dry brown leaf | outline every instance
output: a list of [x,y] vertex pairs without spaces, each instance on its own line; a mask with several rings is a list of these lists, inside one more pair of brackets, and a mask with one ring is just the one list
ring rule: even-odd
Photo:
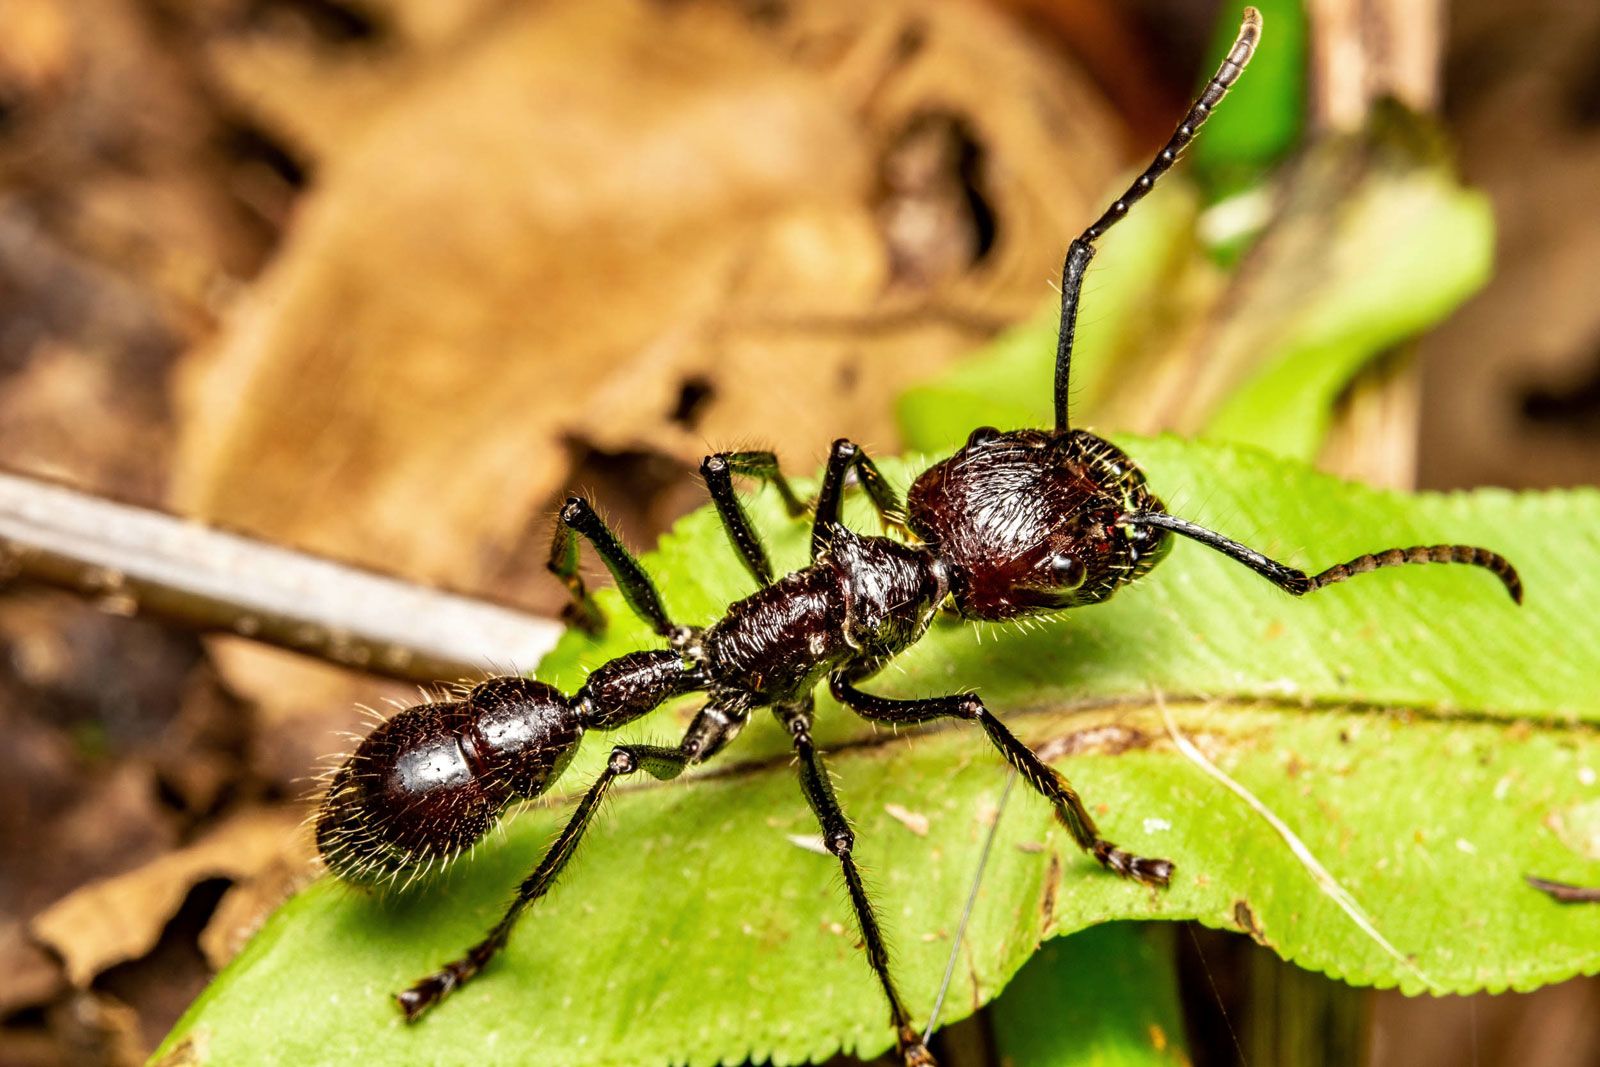
[[370,10],[394,28],[397,33],[418,48],[437,48],[446,47],[470,32],[507,5],[501,0],[460,0],[442,5],[434,0],[377,0],[370,5]]
[[[674,443],[670,427],[645,425],[633,430],[632,442],[672,451],[685,461],[713,447],[754,440],[773,446],[798,469],[814,469],[834,437],[848,436],[883,451],[896,447],[891,399],[910,383],[931,376],[1003,326],[1029,315],[1047,300],[1063,247],[1111,175],[1116,136],[1097,97],[1075,75],[995,12],[973,6],[815,2],[796,5],[773,33],[788,53],[862,113],[878,181],[867,199],[817,210],[801,205],[774,220],[744,254],[747,269],[731,284],[725,307],[706,339],[715,391],[691,440]],[[896,276],[895,206],[890,200],[907,137],[932,121],[960,139],[953,151],[972,154],[973,185],[993,228],[982,256],[924,286]],[[594,410],[585,436],[610,449],[629,444],[628,430]]]
[[6,33],[0,36],[0,85],[8,95],[54,92],[66,77],[71,65],[71,24],[63,5],[57,0],[13,0],[6,10]]
[[309,856],[309,846],[298,829],[304,817],[299,809],[253,809],[224,822],[190,846],[163,855],[127,873],[80,888],[32,919],[28,932],[62,957],[70,982],[82,989],[101,972],[122,961],[140,958],[157,943],[166,924],[195,884],[211,878],[245,879],[281,862],[281,858],[298,850]]
[[[171,446],[165,428],[157,423],[144,399],[128,388],[115,366],[98,353],[47,341],[39,344],[24,369],[0,380],[0,450],[7,462],[44,476],[95,486],[126,496],[153,499],[160,495],[160,472],[148,459],[164,454]],[[83,412],[99,412],[94,433],[82,433]]]
[[276,908],[310,881],[318,867],[310,859],[308,849],[298,848],[280,854],[234,886],[224,895],[201,935],[199,944],[208,966],[219,971],[240,951]]
[[[839,434],[892,448],[889,397],[1047,297],[1063,243],[1112,166],[1105,112],[1089,89],[996,13],[974,6],[851,5],[835,0],[790,5],[774,25],[716,2],[662,7],[609,0],[512,9],[397,88],[381,113],[327,158],[282,256],[234,315],[217,350],[191,368],[177,498],[185,508],[292,543],[471,588],[493,574],[566,477],[573,437],[609,451],[659,450],[689,461],[708,449],[758,439],[807,469]],[[881,220],[884,155],[909,126],[930,113],[948,116],[976,155],[981,197],[994,218],[993,244],[971,269],[929,291],[897,283]],[[696,382],[711,390],[696,420],[673,420],[672,412]]]
[[61,966],[51,955],[28,938],[21,922],[0,922],[0,972],[6,975],[6,981],[0,984],[0,1017],[7,1016],[20,1009],[47,1002],[65,986]]
[[[31,43],[43,72],[31,79],[9,79],[6,128],[0,140],[0,185],[7,206],[26,219],[42,222],[77,252],[124,273],[145,297],[173,297],[179,305],[204,305],[208,286],[222,273],[249,270],[259,259],[261,234],[247,224],[228,186],[224,154],[218,150],[225,123],[142,5],[132,0],[78,0],[53,4],[30,0],[25,25],[48,21],[54,28],[11,43],[12,55],[0,60],[0,83],[18,47]],[[52,45],[38,38],[65,33],[64,40]],[[198,306],[184,306],[184,314],[203,313]],[[7,6],[7,29],[12,29],[12,10]]]
[[99,1067],[135,1067],[144,1062],[150,1047],[148,1038],[141,1033],[141,1022],[137,1010],[115,997],[97,992],[84,991],[75,993],[53,1004],[46,1013],[50,1028],[65,1053],[43,1059],[44,1064],[72,1063],[77,1064],[93,1064]]
[[[630,384],[635,366],[659,357],[650,347],[716,304],[720,279],[736,266],[728,235],[790,200],[843,197],[866,179],[843,117],[795,88],[796,75],[759,50],[726,46],[747,32],[741,23],[716,13],[567,3],[524,11],[400,95],[367,132],[326,164],[322,190],[308,202],[283,257],[244,303],[190,401],[178,499],[192,510],[311,548],[369,559],[428,578],[472,576],[510,542],[566,473],[563,437],[581,426],[576,407],[594,388],[621,381],[622,406],[608,415],[623,422],[661,417]],[[809,162],[833,160],[831,175],[811,174]]]
[[51,823],[50,848],[36,859],[37,869],[49,872],[48,885],[73,885],[110,871],[127,869],[169,851],[178,839],[170,811],[161,803],[153,770],[141,761],[131,760],[111,765],[84,783],[76,803]]
[[260,34],[242,37],[222,35],[210,41],[206,56],[211,74],[241,106],[299,156],[314,164],[334,154],[382,110],[392,92],[403,85],[404,76],[425,56],[384,52],[380,56],[331,53],[293,35]]

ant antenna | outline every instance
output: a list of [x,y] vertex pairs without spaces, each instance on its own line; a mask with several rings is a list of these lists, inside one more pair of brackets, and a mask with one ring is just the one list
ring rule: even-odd
[[1234,44],[1168,142],[1141,175],[1104,214],[1071,243],[1062,268],[1062,299],[1055,382],[1055,426],[1057,434],[1067,431],[1070,367],[1078,305],[1085,271],[1094,254],[1094,242],[1126,214],[1131,207],[1148,193],[1159,177],[1172,167],[1181,151],[1193,140],[1194,136],[1249,63],[1261,36],[1262,20],[1258,9],[1247,6]]
[[1244,565],[1291,594],[1298,596],[1379,569],[1407,564],[1454,563],[1478,566],[1489,570],[1501,580],[1514,602],[1522,604],[1523,588],[1519,575],[1511,563],[1498,554],[1482,548],[1463,545],[1438,545],[1395,548],[1361,556],[1312,575],[1273,560],[1257,551],[1189,521],[1162,513],[1136,513],[1119,516],[1116,524],[1120,526],[1150,526],[1169,530],[1199,542]]
[[927,1046],[938,1023],[944,1001],[952,980],[960,951],[1003,812],[1018,774],[1014,766],[1008,776],[983,844],[972,884],[961,915],[941,983],[922,1038],[922,1045]]

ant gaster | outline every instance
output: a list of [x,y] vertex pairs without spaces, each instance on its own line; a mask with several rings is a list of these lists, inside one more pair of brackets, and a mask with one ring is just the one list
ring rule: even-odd
[[[621,743],[504,915],[481,942],[396,997],[411,1021],[481,971],[506,943],[520,915],[552,887],[615,781],[641,771],[664,781],[721,752],[759,708],[772,708],[792,739],[801,788],[843,873],[870,965],[886,999],[900,1057],[906,1065],[933,1063],[895,986],[878,918],[853,857],[854,837],[811,736],[814,688],[825,682],[837,702],[872,722],[906,726],[951,718],[975,723],[1029,785],[1047,800],[1074,841],[1108,870],[1142,884],[1164,888],[1173,874],[1172,862],[1130,854],[1105,838],[1069,781],[1026,746],[973,694],[891,700],[857,687],[924,635],[935,612],[948,602],[967,620],[1005,620],[1103,601],[1161,561],[1174,533],[1200,541],[1297,596],[1377,568],[1424,562],[1469,563],[1492,571],[1520,603],[1521,583],[1509,562],[1487,549],[1451,545],[1388,549],[1309,575],[1167,512],[1130,459],[1109,441],[1067,424],[1069,372],[1080,289],[1097,240],[1153,187],[1243,71],[1260,37],[1261,19],[1248,7],[1236,42],[1164,148],[1121,197],[1071,245],[1064,261],[1053,431],[976,429],[962,448],[915,479],[904,507],[863,450],[847,440],[834,442],[814,510],[809,567],[776,579],[767,553],[732,485],[735,475],[759,479],[775,487],[793,517],[805,511],[769,452],[710,455],[700,468],[727,534],[761,588],[703,629],[673,622],[648,576],[585,500],[571,497],[560,511],[549,566],[571,591],[570,618],[585,630],[598,631],[604,620],[578,573],[578,537],[588,539],[613,575],[626,602],[669,646],[630,653],[598,667],[573,696],[527,677],[492,677],[455,701],[423,704],[402,711],[373,731],[335,775],[318,819],[317,842],[329,869],[350,882],[377,886],[450,859],[480,839],[513,801],[541,795],[562,775],[587,730],[614,730],[689,692],[709,695],[676,747]],[[910,537],[863,536],[841,525],[841,496],[853,474],[885,523]]]

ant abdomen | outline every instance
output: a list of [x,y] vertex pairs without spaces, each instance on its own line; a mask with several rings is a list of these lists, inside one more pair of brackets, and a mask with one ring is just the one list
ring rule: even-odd
[[450,861],[488,832],[511,801],[540,795],[558,778],[575,753],[584,730],[571,700],[549,685],[523,678],[502,676],[477,685],[462,701],[416,705],[400,712],[370,733],[336,773],[317,820],[317,845],[330,870],[343,880],[376,887]]
[[522,677],[510,676],[489,679],[471,689],[466,703],[474,720],[463,737],[463,750],[473,753],[484,774],[504,783],[515,798],[531,798],[542,794],[564,771],[576,751],[584,729],[575,703],[553,686]]

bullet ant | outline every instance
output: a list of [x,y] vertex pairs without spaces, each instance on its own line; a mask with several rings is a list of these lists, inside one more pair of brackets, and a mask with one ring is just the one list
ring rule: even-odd
[[[737,475],[773,485],[793,517],[806,511],[769,452],[720,453],[704,459],[700,470],[731,542],[761,588],[705,628],[675,624],[646,572],[585,500],[571,497],[560,511],[548,567],[572,593],[571,621],[594,633],[605,621],[578,572],[578,537],[589,541],[612,574],[628,606],[666,642],[667,648],[632,652],[598,667],[574,695],[524,677],[491,677],[456,700],[408,707],[374,730],[335,775],[319,815],[316,840],[329,869],[346,881],[375,887],[456,856],[486,834],[509,803],[543,794],[565,771],[586,731],[618,729],[684,693],[709,696],[676,747],[621,743],[502,918],[477,945],[396,997],[411,1021],[483,970],[505,945],[521,914],[548,891],[574,852],[613,783],[641,771],[664,781],[720,753],[759,708],[771,708],[791,736],[802,790],[843,873],[869,961],[889,1007],[900,1059],[909,1066],[934,1063],[895,986],[878,918],[853,857],[854,837],[812,738],[813,690],[825,682],[836,701],[870,721],[901,726],[954,718],[976,724],[1027,784],[1049,801],[1073,840],[1111,872],[1147,886],[1168,886],[1173,863],[1127,852],[1105,838],[1069,781],[1026,746],[971,692],[923,699],[890,699],[857,687],[924,635],[935,612],[948,603],[966,620],[1007,620],[1100,602],[1147,573],[1167,554],[1173,533],[1197,540],[1298,596],[1379,568],[1429,562],[1470,564],[1493,571],[1519,603],[1522,587],[1512,564],[1487,549],[1455,545],[1387,549],[1309,575],[1166,511],[1130,458],[1103,438],[1068,425],[1069,376],[1079,298],[1096,241],[1151,189],[1242,73],[1260,39],[1261,16],[1248,7],[1234,45],[1166,145],[1120,198],[1070,245],[1064,262],[1053,430],[978,428],[959,450],[915,479],[904,505],[864,451],[846,439],[834,442],[814,509],[809,567],[779,578],[732,482]],[[860,535],[841,524],[841,498],[852,475],[896,538]]]

